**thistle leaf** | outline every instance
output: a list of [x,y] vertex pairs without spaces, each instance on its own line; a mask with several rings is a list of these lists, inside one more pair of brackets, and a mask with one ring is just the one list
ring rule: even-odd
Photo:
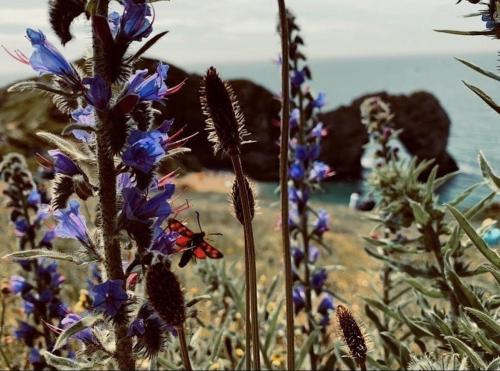
[[469,315],[475,322],[479,322],[477,320],[488,328],[491,331],[487,331],[492,335],[491,337],[500,345],[500,324],[498,319],[495,319],[489,316],[488,314],[473,308],[465,308],[465,310]]
[[40,349],[40,353],[44,358],[48,365],[55,367],[57,369],[71,370],[75,370],[90,369],[94,367],[94,363],[88,363],[78,362],[72,359],[63,357],[57,356],[51,353],[44,349]]
[[416,279],[412,278],[405,278],[404,281],[418,291],[424,295],[433,298],[442,298],[444,297],[443,293],[439,290],[435,289],[431,287],[426,287]]
[[448,336],[444,338],[449,342],[453,349],[460,354],[467,356],[471,363],[475,369],[483,370],[487,368],[485,363],[478,354],[467,345],[460,340],[452,336]]
[[490,187],[494,192],[500,193],[500,177],[497,176],[492,169],[481,150],[479,153],[479,162],[482,174],[485,179]]
[[447,206],[461,227],[469,237],[474,244],[481,253],[498,269],[500,269],[500,258],[497,253],[488,248],[488,247],[484,240],[479,236],[471,225],[461,212],[452,206],[448,205]]
[[64,346],[71,337],[81,331],[93,326],[98,319],[97,317],[89,316],[81,319],[75,322],[64,330],[58,337],[52,351],[55,351],[59,349]]

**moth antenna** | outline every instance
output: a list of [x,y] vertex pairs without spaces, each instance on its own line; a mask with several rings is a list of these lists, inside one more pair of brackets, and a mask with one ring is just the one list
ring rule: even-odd
[[201,226],[200,219],[200,215],[198,211],[195,211],[197,217],[197,221],[200,231],[203,232],[203,230]]

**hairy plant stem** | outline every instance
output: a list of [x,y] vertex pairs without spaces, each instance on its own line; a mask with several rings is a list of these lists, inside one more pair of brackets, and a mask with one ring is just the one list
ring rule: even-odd
[[183,325],[177,327],[178,336],[180,345],[181,355],[185,370],[188,371],[192,371],[192,368],[190,360],[189,355],[187,344],[184,327]]
[[289,60],[289,34],[285,0],[278,0],[281,36],[282,52],[282,113],[280,155],[280,184],[281,206],[281,226],[285,275],[286,326],[287,342],[287,366],[289,370],[293,370],[295,366],[294,331],[293,285],[293,279],[291,259],[289,220],[288,172],[289,142],[290,130],[289,126],[290,114],[290,93]]
[[[122,266],[121,251],[120,243],[116,237],[116,228],[117,224],[116,217],[117,212],[116,197],[116,173],[113,155],[110,150],[110,145],[106,126],[112,124],[106,114],[100,112],[96,112],[97,142],[97,164],[98,170],[100,215],[102,224],[102,243],[104,247],[105,257],[105,265],[108,279],[115,279],[124,280],[124,274]],[[114,324],[116,349],[115,354],[119,369],[124,370],[135,370],[135,360],[133,357],[131,338],[127,336],[127,331],[128,323],[125,321]],[[94,31],[93,38],[93,46],[94,60],[102,60],[103,52],[98,37]],[[106,17],[107,19],[109,0],[97,0],[96,15]],[[98,64],[94,63],[94,75],[100,75],[104,78],[111,84],[110,80],[105,71]]]
[[[245,269],[245,365],[247,370],[251,370],[251,344],[252,340],[251,329],[251,307],[250,303],[251,299],[250,290],[250,280],[249,269]],[[246,237],[246,232],[245,235],[245,266],[249,268],[249,256],[247,247],[248,243]]]
[[[5,318],[6,306],[5,298],[2,294],[1,306],[0,325],[0,343],[3,342],[4,326],[5,322]],[[7,356],[4,351],[4,347],[0,346],[0,354],[1,354],[6,366],[9,370],[13,369],[11,365]]]
[[251,327],[252,329],[252,349],[254,370],[260,370],[259,328],[258,315],[256,264],[256,257],[252,223],[251,219],[250,206],[242,165],[241,158],[237,151],[233,151],[230,156],[238,185],[239,193],[242,206],[246,249],[248,252],[248,264],[246,268],[249,272],[248,274],[250,290]]

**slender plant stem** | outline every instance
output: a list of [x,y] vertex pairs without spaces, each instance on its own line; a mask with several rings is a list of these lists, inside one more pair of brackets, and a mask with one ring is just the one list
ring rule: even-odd
[[[0,327],[0,342],[1,344],[4,332],[5,316],[6,308],[5,297],[2,296],[1,306]],[[6,366],[9,370],[12,370],[12,368],[8,358],[4,351],[3,347],[0,346],[0,354],[1,354]]]
[[[251,354],[251,343],[252,339],[251,334],[251,307],[250,303],[251,299],[250,290],[250,280],[249,269],[245,269],[245,365],[247,370],[251,370],[251,361],[252,363]],[[249,256],[247,247],[248,243],[246,237],[246,232],[245,235],[245,267],[249,267]]]
[[192,367],[190,361],[189,355],[186,338],[185,334],[184,327],[183,325],[177,327],[178,336],[180,345],[181,355],[185,370],[187,371],[191,371]]
[[359,364],[360,368],[361,371],[365,371],[367,370],[366,363],[367,362],[362,362]]
[[287,366],[289,370],[295,369],[294,330],[293,288],[293,279],[291,261],[290,236],[289,229],[288,172],[288,156],[290,129],[289,127],[290,105],[289,50],[289,36],[285,0],[278,0],[281,36],[282,52],[282,113],[280,155],[280,184],[281,206],[281,226],[285,275],[286,322],[287,334]]
[[239,154],[232,154],[231,159],[236,177],[242,205],[245,239],[246,244],[245,249],[248,250],[249,265],[245,268],[249,270],[250,288],[250,296],[252,339],[252,348],[254,369],[260,370],[259,328],[258,315],[256,266],[256,258],[253,231],[250,210],[250,204],[242,166],[241,159]]
[[[124,274],[122,266],[121,251],[120,243],[116,237],[116,228],[117,224],[116,219],[117,208],[116,199],[116,173],[113,155],[110,153],[110,146],[105,127],[111,124],[106,114],[97,112],[96,116],[97,134],[97,157],[99,188],[99,198],[100,214],[102,225],[102,241],[105,253],[105,263],[108,279],[115,279],[124,280]],[[121,370],[135,370],[135,360],[133,357],[131,338],[127,336],[127,321],[115,323],[114,329],[115,333],[116,351],[115,353],[118,366]],[[103,52],[97,35],[94,32],[93,39],[93,44],[94,60],[102,60]],[[108,12],[109,0],[98,0],[96,10],[96,15],[106,17],[107,19]],[[103,76],[109,83],[109,78],[96,62],[94,65],[94,74]]]

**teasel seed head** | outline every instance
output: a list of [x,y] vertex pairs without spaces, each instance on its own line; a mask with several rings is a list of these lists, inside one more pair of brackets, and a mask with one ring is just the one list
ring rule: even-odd
[[244,139],[248,134],[244,127],[244,117],[239,105],[236,95],[228,82],[221,79],[214,67],[210,67],[207,72],[202,81],[200,92],[200,99],[202,110],[206,117],[207,130],[209,133],[208,140],[213,143],[215,153],[222,153],[229,156],[240,153],[241,145],[246,143]]
[[367,339],[366,339],[362,329],[356,321],[351,311],[347,308],[339,304],[336,309],[336,317],[338,326],[344,341],[348,348],[352,358],[355,360],[358,365],[364,365],[366,361],[366,357],[368,349],[367,344]]
[[[233,206],[235,216],[239,222],[243,225],[244,224],[243,217],[243,209],[240,194],[239,186],[236,177],[233,183],[231,195],[231,202]],[[245,182],[245,186],[249,201],[250,209],[250,215],[252,221],[255,214],[256,204],[254,188],[252,184],[248,181],[247,177],[244,177]]]
[[54,31],[60,39],[62,44],[64,45],[73,38],[70,31],[70,27],[73,20],[85,12],[86,4],[86,0],[51,0],[49,3],[49,16],[51,25]]
[[157,262],[149,268],[146,278],[146,292],[148,296],[150,304],[164,322],[168,325],[177,327],[183,325],[186,319],[186,310],[184,296],[179,282],[175,274],[171,271],[169,262]]

